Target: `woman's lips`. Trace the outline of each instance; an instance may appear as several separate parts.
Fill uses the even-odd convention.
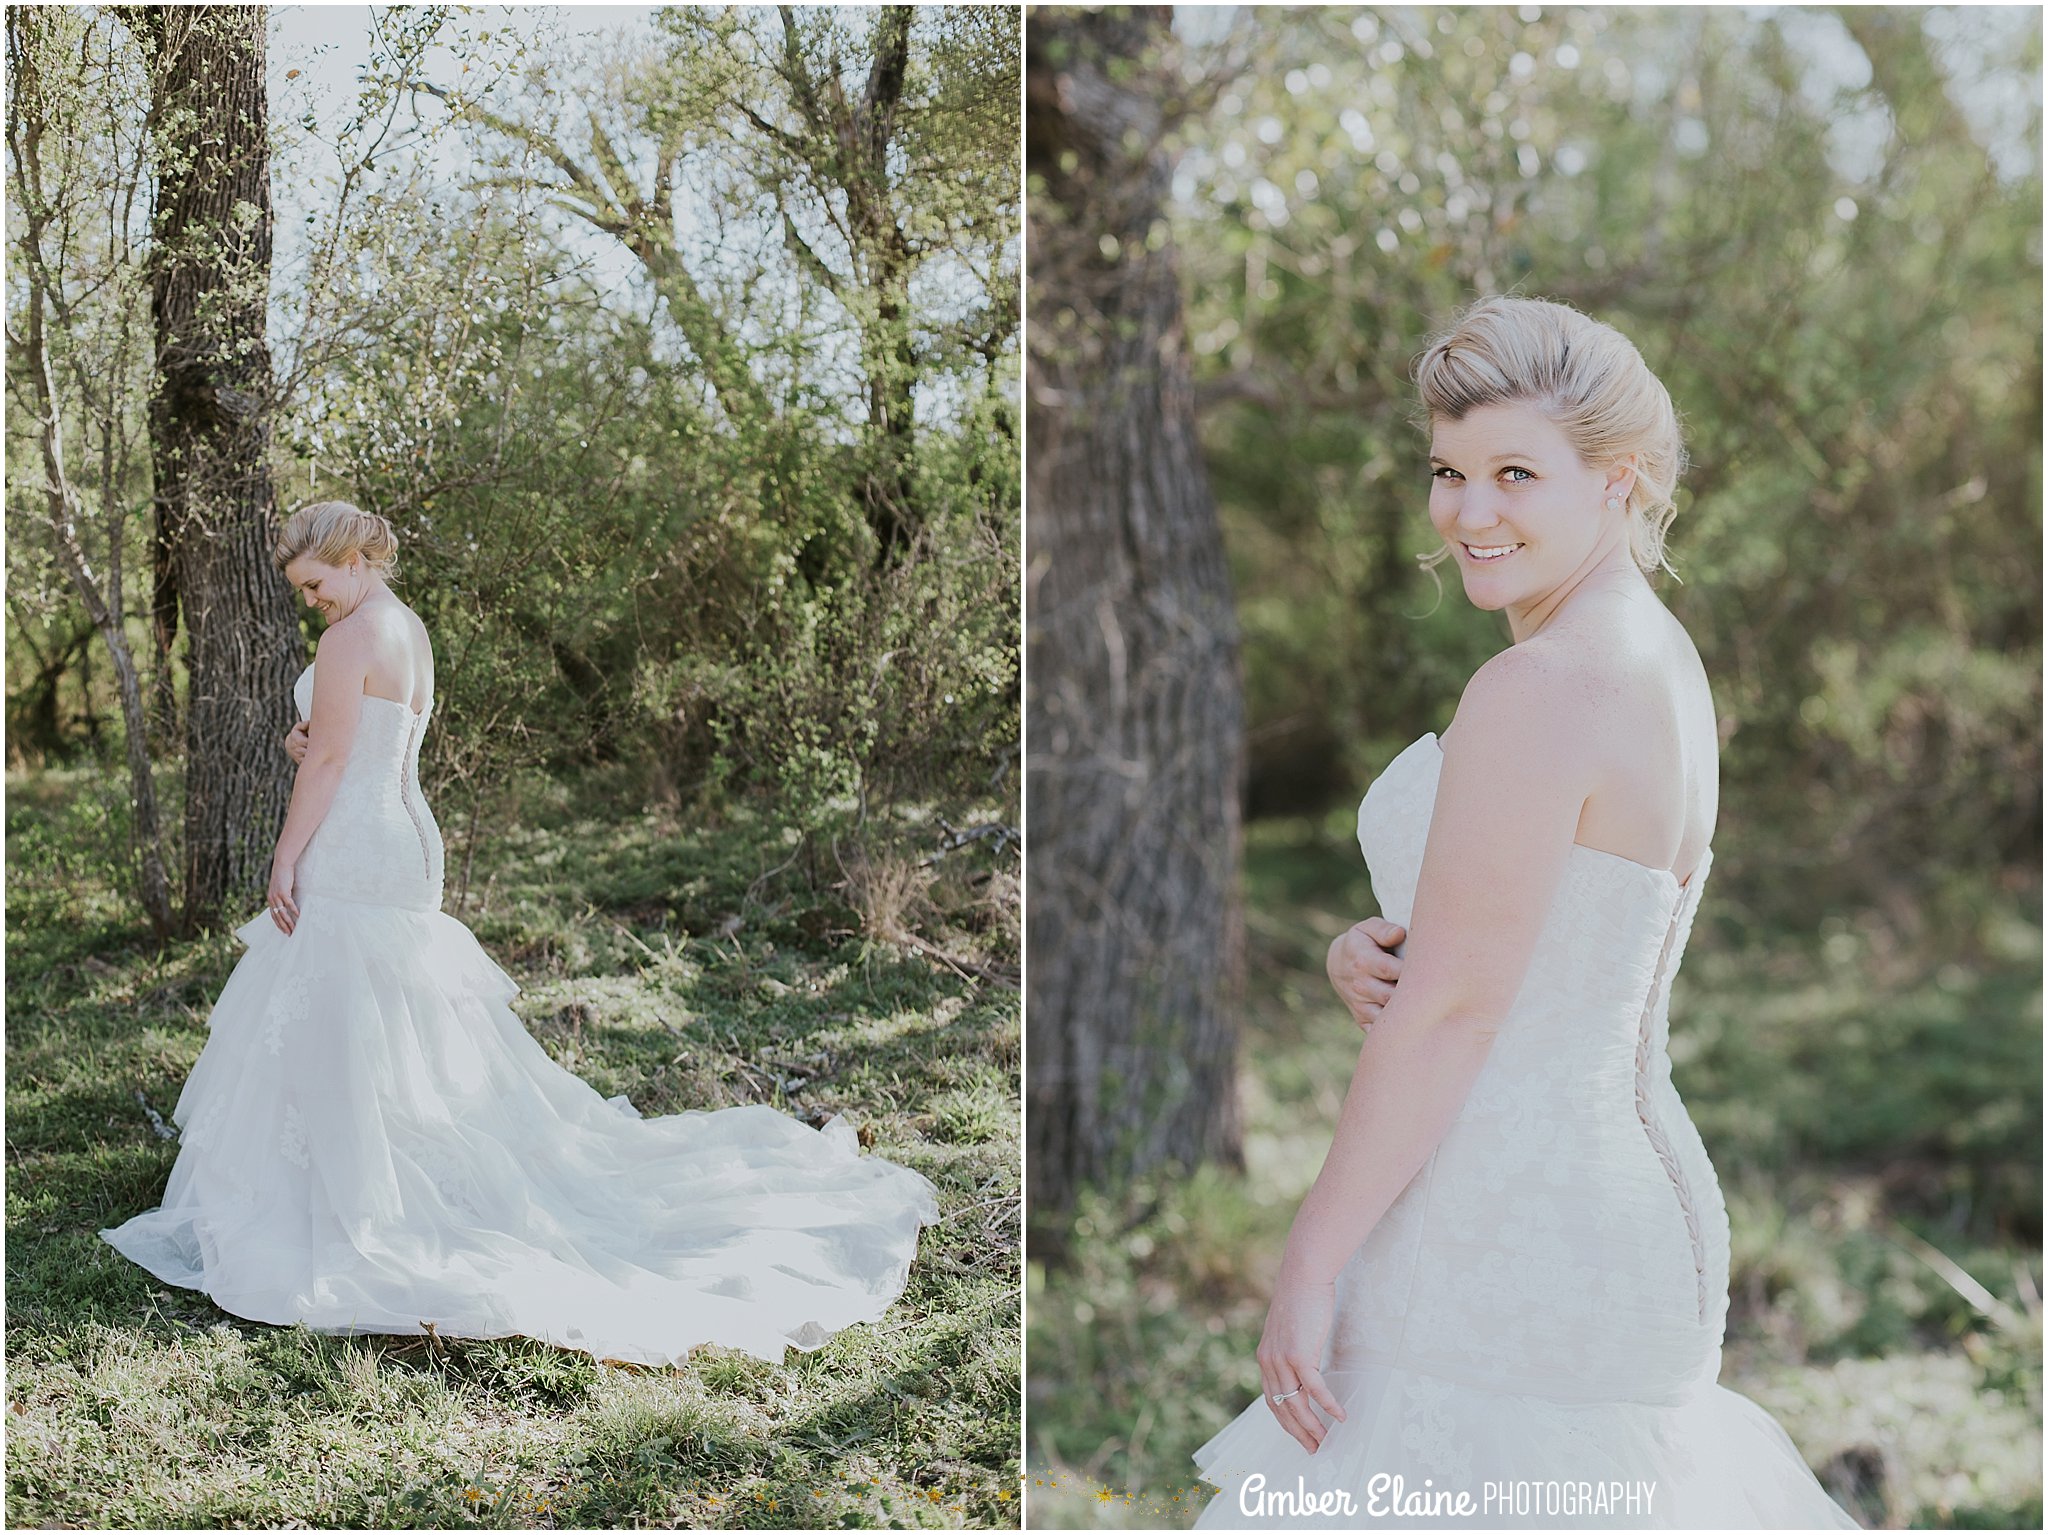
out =
[[[1494,563],[1506,558],[1523,546],[1519,541],[1504,544],[1476,546],[1466,542],[1462,546],[1470,559],[1477,563]]]

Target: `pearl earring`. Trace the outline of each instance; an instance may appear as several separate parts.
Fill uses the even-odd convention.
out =
[[[1620,510],[1621,502],[1617,497],[1609,496],[1606,501],[1607,510],[1616,511]]]

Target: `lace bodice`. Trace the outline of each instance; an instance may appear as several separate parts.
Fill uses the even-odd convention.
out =
[[[445,855],[439,827],[418,785],[418,758],[433,699],[416,712],[403,702],[366,693],[348,758],[331,807],[301,857],[297,871],[297,889],[363,901],[422,909],[439,909],[443,894]],[[294,694],[301,718],[310,718],[316,662],[306,667],[295,684]]]
[[[1454,1127],[1352,1260],[1336,1331],[1336,1352],[1393,1358],[1505,1388],[1572,1377],[1592,1396],[1674,1393],[1717,1373],[1726,1302],[1727,1223],[1713,1169],[1670,1081],[1669,996],[1712,863],[1710,851],[1690,878],[1575,844],[1527,975]],[[1358,810],[1358,836],[1384,916],[1404,926],[1409,922],[1442,760],[1434,733],[1413,742],[1370,787]]]

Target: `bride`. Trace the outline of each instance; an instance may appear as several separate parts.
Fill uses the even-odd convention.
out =
[[[421,621],[388,587],[397,545],[386,519],[332,500],[303,507],[284,522],[273,558],[329,627],[294,690],[301,717],[284,744],[299,765],[262,912],[235,930],[247,947],[210,1013],[208,1038],[173,1112],[182,1143],[161,1205],[99,1235],[165,1282],[203,1291],[235,1316],[327,1332],[534,1338],[605,1359],[666,1365],[707,1341],[780,1363],[786,1347],[818,1349],[836,1329],[879,1317],[904,1288],[921,1226],[937,1219],[936,1189],[921,1173],[859,1152],[855,1131],[840,1117],[815,1130],[765,1104],[642,1118],[624,1095],[607,1099],[552,1060],[507,1004],[519,989],[460,921],[442,912],[444,844],[416,776],[434,689],[431,643]]]
[[[1328,1155],[1290,1230],[1257,1356],[1265,1394],[1195,1453],[1201,1478],[1219,1487],[1199,1526],[1858,1527],[1822,1488],[1776,1420],[1717,1380],[1728,1305],[1729,1231],[1713,1168],[1672,1084],[1666,1047],[1670,990],[1710,872],[1718,799],[1716,712],[1703,666],[1686,632],[1651,589],[1685,454],[1669,395],[1621,333],[1558,303],[1495,296],[1474,303],[1419,358],[1417,376],[1431,442],[1430,518],[1476,607],[1506,612],[1514,642],[1473,674],[1446,733],[1421,736],[1371,785],[1358,812],[1359,838],[1387,926],[1354,928],[1332,944],[1330,976],[1367,1033]]]

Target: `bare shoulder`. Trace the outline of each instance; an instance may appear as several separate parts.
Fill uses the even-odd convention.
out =
[[[405,603],[394,595],[389,603],[384,605],[379,620],[388,626],[389,632],[424,647],[431,654],[431,639],[424,621]]]
[[[429,687],[433,685],[436,669],[434,649],[430,632],[422,619],[409,607],[400,602],[398,611],[403,619],[410,642],[422,658]]]
[[[1559,626],[1555,639],[1577,651],[1605,696],[1600,722],[1610,748],[1622,758],[1639,758],[1645,745],[1662,739],[1681,757],[1688,738],[1711,744],[1717,741],[1716,712],[1704,661],[1683,622],[1661,601],[1646,595],[1638,600],[1589,609],[1582,622]]]
[[[426,625],[410,607],[394,597],[390,601],[364,604],[354,612],[332,623],[323,634],[322,644],[329,643],[332,636],[350,636],[349,642],[374,647],[380,643],[395,640],[408,646],[415,641],[432,649]]]
[[[1490,755],[1534,752],[1569,755],[1598,715],[1603,700],[1611,698],[1616,683],[1587,647],[1549,642],[1544,635],[1501,650],[1476,670],[1462,695],[1452,723],[1461,749]]]
[[[430,634],[423,620],[408,605],[395,598],[387,605],[384,617],[390,639],[389,647],[396,674],[391,680],[401,698],[411,696],[415,678],[431,694],[437,686],[435,657]]]
[[[367,666],[377,647],[378,633],[373,624],[359,613],[341,618],[328,625],[319,636],[318,655],[336,666],[351,664],[358,667]]]

